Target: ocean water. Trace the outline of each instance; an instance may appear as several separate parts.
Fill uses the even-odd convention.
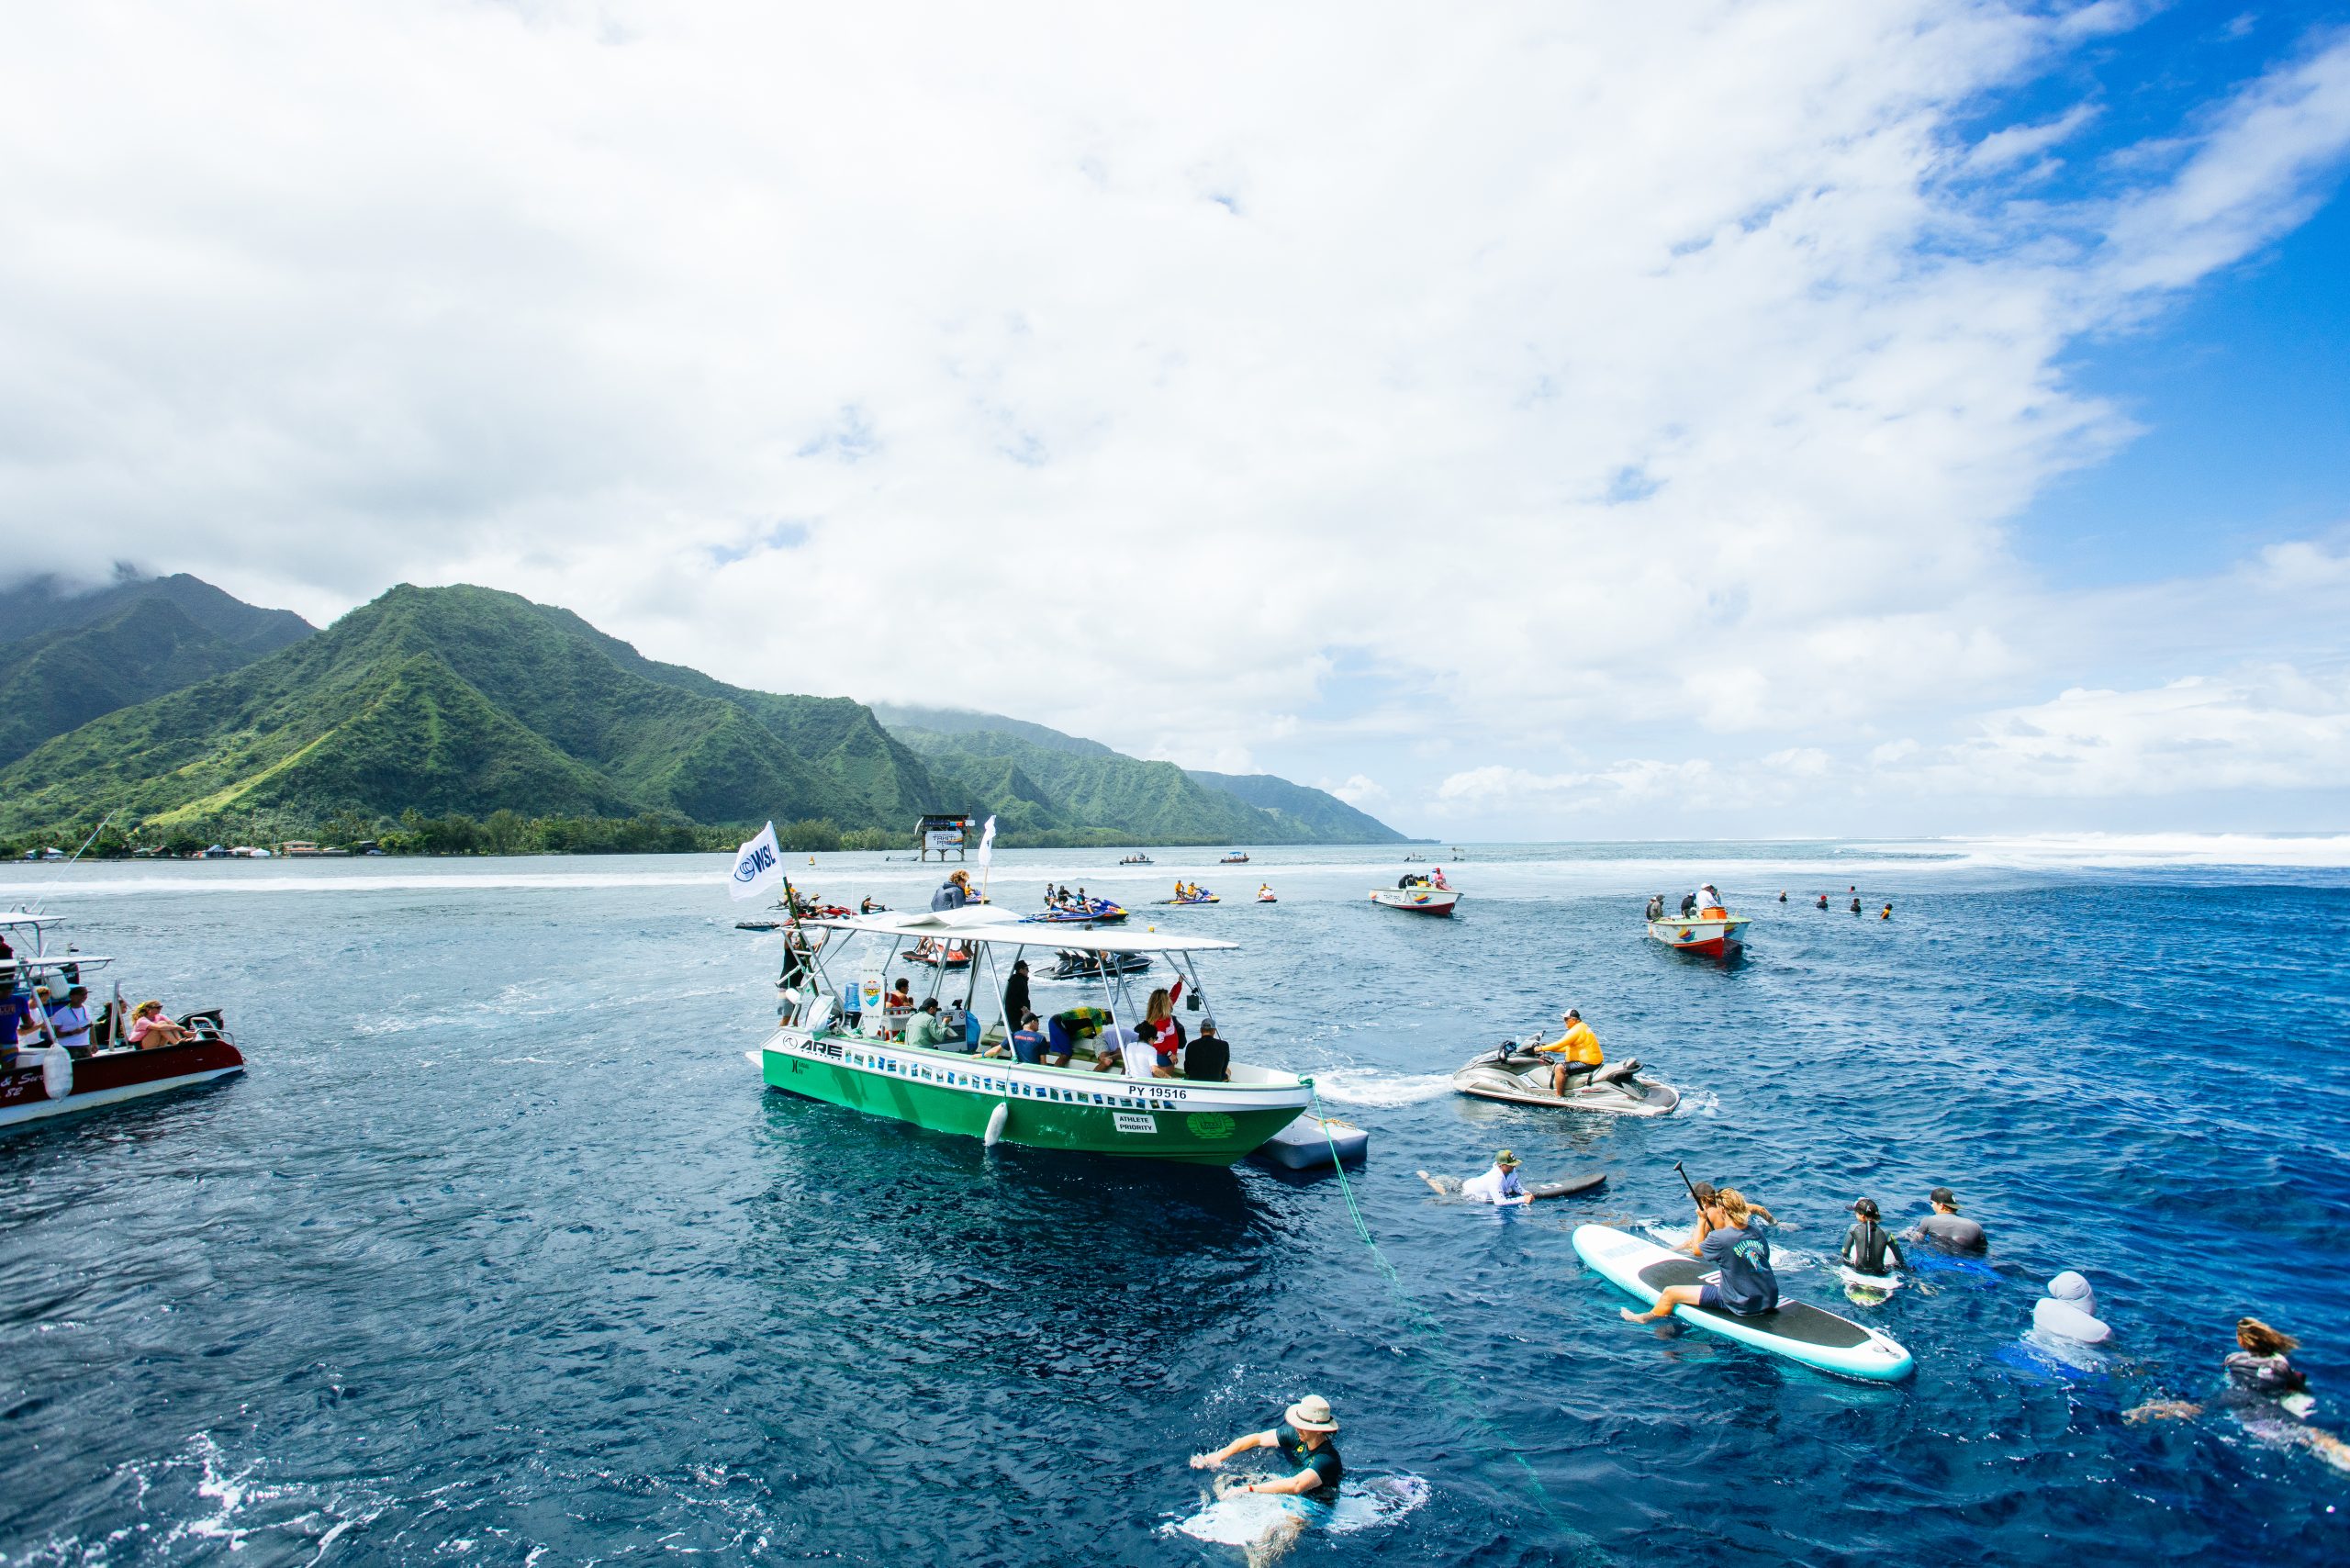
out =
[[[994,869],[1000,897],[1025,905],[1048,877],[1139,901],[1192,874],[1233,895],[1271,880],[1283,902],[1146,913],[1245,945],[1207,969],[1216,1011],[1244,1057],[1305,1070],[1373,1143],[1350,1188],[1244,1166],[1214,1171],[997,1150],[766,1092],[744,1057],[771,1016],[778,938],[735,931],[718,858],[107,866],[0,873],[0,904],[38,894],[141,996],[225,1007],[252,1067],[222,1086],[0,1137],[0,1562],[1237,1562],[1237,1551],[1169,1532],[1205,1500],[1186,1455],[1263,1425],[1309,1390],[1338,1406],[1348,1468],[1417,1499],[1372,1528],[1304,1535],[1289,1562],[2336,1562],[2350,1559],[2350,1475],[2226,1416],[2135,1425],[2122,1412],[2150,1398],[2212,1395],[2236,1316],[2254,1311],[2301,1336],[2324,1427],[2350,1434],[2349,882],[2339,841],[2081,840],[2060,844],[1555,846],[1437,854],[1468,899],[1450,924],[1374,910],[1363,891],[1397,873],[1393,851],[1265,852],[1241,868],[1168,851],[1147,875],[1072,852],[1008,853]],[[1846,1383],[1697,1333],[1629,1327],[1568,1241],[1575,1224],[1684,1225],[1676,1159],[1775,1210],[1785,1292],[1876,1321],[1916,1354],[1916,1380],[1890,1389]],[[1465,1100],[1448,1091],[1453,1066],[1569,1004],[1690,1098],[1673,1118],[1617,1126]],[[1934,1273],[1876,1308],[1846,1304],[1828,1265],[1860,1193],[1906,1225],[1942,1182],[1992,1231],[1989,1272]],[[1640,903],[1707,877],[1756,920],[1746,961],[1729,967],[1664,952],[1640,935]],[[1537,1176],[1606,1170],[1600,1194],[1502,1214],[1435,1200],[1414,1170],[1472,1174],[1506,1143]],[[2093,1365],[2053,1367],[2017,1342],[2048,1274],[2085,1271],[2118,1338]],[[937,871],[841,855],[800,874],[820,893],[911,903]]]

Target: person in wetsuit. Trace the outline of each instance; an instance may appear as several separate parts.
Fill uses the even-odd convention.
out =
[[[1844,1263],[1860,1273],[1880,1276],[1889,1273],[1888,1257],[1893,1267],[1906,1267],[1906,1260],[1897,1240],[1879,1226],[1879,1209],[1873,1200],[1863,1196],[1852,1204],[1857,1222],[1849,1228],[1841,1252]]]
[[[1905,1238],[1912,1241],[1930,1240],[1953,1251],[1982,1251],[1987,1248],[1987,1236],[1981,1224],[1959,1215],[1957,1200],[1949,1187],[1935,1187],[1930,1193],[1930,1215],[1912,1227]]]
[[[1192,1455],[1190,1463],[1195,1469],[1214,1469],[1239,1453],[1255,1449],[1276,1449],[1283,1461],[1296,1467],[1293,1474],[1279,1479],[1250,1483],[1234,1491],[1304,1496],[1325,1502],[1335,1500],[1344,1468],[1333,1438],[1340,1426],[1326,1400],[1310,1394],[1285,1409],[1281,1424],[1271,1429],[1245,1434],[1215,1451]]]
[[[1767,1209],[1751,1203],[1735,1189],[1722,1188],[1703,1209],[1708,1227],[1697,1249],[1700,1259],[1718,1265],[1718,1282],[1665,1286],[1655,1305],[1643,1314],[1622,1308],[1622,1316],[1632,1323],[1649,1322],[1669,1316],[1681,1305],[1719,1309],[1739,1316],[1774,1311],[1780,1301],[1764,1226],[1776,1222]]]

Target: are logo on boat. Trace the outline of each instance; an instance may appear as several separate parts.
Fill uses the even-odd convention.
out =
[[[1237,1126],[1232,1116],[1220,1113],[1203,1112],[1190,1114],[1185,1117],[1186,1127],[1194,1137],[1205,1141],[1218,1141],[1231,1137]]]

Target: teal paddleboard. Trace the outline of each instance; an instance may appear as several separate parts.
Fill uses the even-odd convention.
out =
[[[1914,1372],[1912,1358],[1903,1347],[1883,1333],[1824,1309],[1784,1299],[1772,1312],[1744,1316],[1686,1305],[1675,1307],[1674,1316],[1704,1329],[1838,1375],[1878,1382],[1897,1382]],[[1573,1247],[1585,1262],[1609,1281],[1652,1307],[1667,1285],[1700,1283],[1712,1271],[1708,1265],[1643,1238],[1604,1226],[1585,1224],[1572,1233]]]

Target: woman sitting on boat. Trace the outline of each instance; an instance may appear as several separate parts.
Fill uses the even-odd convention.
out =
[[[196,1038],[194,1034],[162,1016],[162,1002],[151,999],[142,1002],[134,1011],[129,1036],[131,1044],[139,1049],[159,1048],[186,1043]]]

